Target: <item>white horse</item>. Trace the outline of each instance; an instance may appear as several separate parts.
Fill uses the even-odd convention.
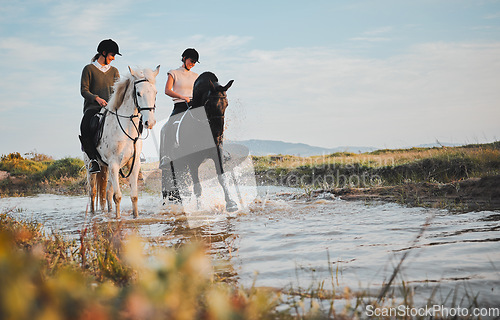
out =
[[[138,177],[140,170],[140,156],[142,149],[141,133],[143,128],[152,129],[156,122],[154,116],[156,95],[157,91],[155,85],[160,66],[153,71],[151,69],[133,70],[129,67],[130,73],[114,84],[114,92],[107,106],[100,111],[104,116],[104,125],[101,138],[97,147],[100,158],[101,172],[94,174],[89,174],[87,169],[87,176],[90,188],[91,211],[94,212],[95,199],[98,191],[101,210],[105,210],[106,197],[108,204],[108,213],[112,210],[112,200],[114,200],[116,212],[116,219],[120,218],[120,203],[122,196],[119,184],[120,169],[126,165],[130,168],[128,175],[131,191],[131,197],[134,218],[138,216]],[[85,161],[88,167],[89,160],[85,155]]]

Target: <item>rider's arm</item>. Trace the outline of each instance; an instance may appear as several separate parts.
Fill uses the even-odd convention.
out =
[[[94,101],[102,107],[107,105],[107,101],[96,94],[92,93],[90,90],[91,74],[88,66],[83,69],[81,79],[81,90],[80,88],[81,94],[85,100],[90,101]],[[119,74],[117,71],[116,73],[119,78]]]
[[[88,66],[83,69],[81,79],[81,89],[80,87],[81,94],[85,100],[91,101],[95,101],[97,96],[89,91],[91,75]]]

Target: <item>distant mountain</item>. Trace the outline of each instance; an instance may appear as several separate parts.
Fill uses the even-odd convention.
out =
[[[227,141],[224,143],[233,143],[243,145],[249,149],[251,154],[256,156],[275,155],[281,154],[284,155],[293,155],[307,157],[317,155],[327,155],[338,152],[362,153],[375,151],[381,148],[352,146],[342,146],[334,148],[324,148],[301,143],[292,143],[280,141],[268,140],[261,140],[251,139],[253,140],[233,141]],[[145,144],[142,156],[144,162],[153,162],[158,161],[158,152],[154,150],[151,142],[149,142],[150,145]],[[424,144],[414,146],[419,148],[448,147],[460,146],[465,144],[440,142],[434,142],[436,143]]]
[[[228,141],[228,142],[240,144],[246,146],[250,151],[252,155],[260,156],[267,155],[274,155],[278,154],[287,155],[294,155],[307,157],[307,156],[331,154],[337,152],[341,152],[362,153],[377,150],[377,148],[369,147],[364,147],[342,146],[334,148],[325,148],[312,146],[302,143],[292,143],[280,141],[266,140],[259,140],[251,139],[253,140],[233,141]]]
[[[415,147],[420,148],[426,148],[443,147],[452,147],[461,146],[465,145],[462,143],[454,143],[440,142],[436,142],[434,143],[426,144],[422,144]]]

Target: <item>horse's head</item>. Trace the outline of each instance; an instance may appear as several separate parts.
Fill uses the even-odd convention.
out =
[[[231,86],[234,80],[229,81],[225,86],[220,85],[216,76],[210,72],[204,72],[199,76],[195,82],[193,90],[193,107],[204,106],[210,125],[215,140],[218,144],[222,142],[222,139],[224,127],[224,115],[228,104],[226,92]]]
[[[227,108],[228,104],[226,91],[232,86],[234,80],[230,80],[224,87],[217,82],[209,81],[209,87],[210,89],[207,94],[206,98],[205,107],[208,111],[207,112],[211,113],[215,116],[224,116],[226,108]]]
[[[154,71],[147,69],[136,71],[133,70],[129,67],[130,72],[134,79],[134,99],[137,109],[141,115],[143,126],[151,130],[156,123],[154,112],[156,107],[155,104],[157,91],[155,85],[157,75],[158,75],[160,66],[158,65]]]

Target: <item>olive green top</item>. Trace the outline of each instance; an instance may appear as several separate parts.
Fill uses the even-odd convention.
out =
[[[105,72],[100,71],[94,64],[88,64],[83,68],[81,79],[81,94],[84,99],[84,112],[90,108],[100,108],[99,104],[96,101],[96,95],[105,100],[109,101],[113,89],[112,87],[115,81],[119,79],[119,73],[117,69],[111,66],[109,70]]]

